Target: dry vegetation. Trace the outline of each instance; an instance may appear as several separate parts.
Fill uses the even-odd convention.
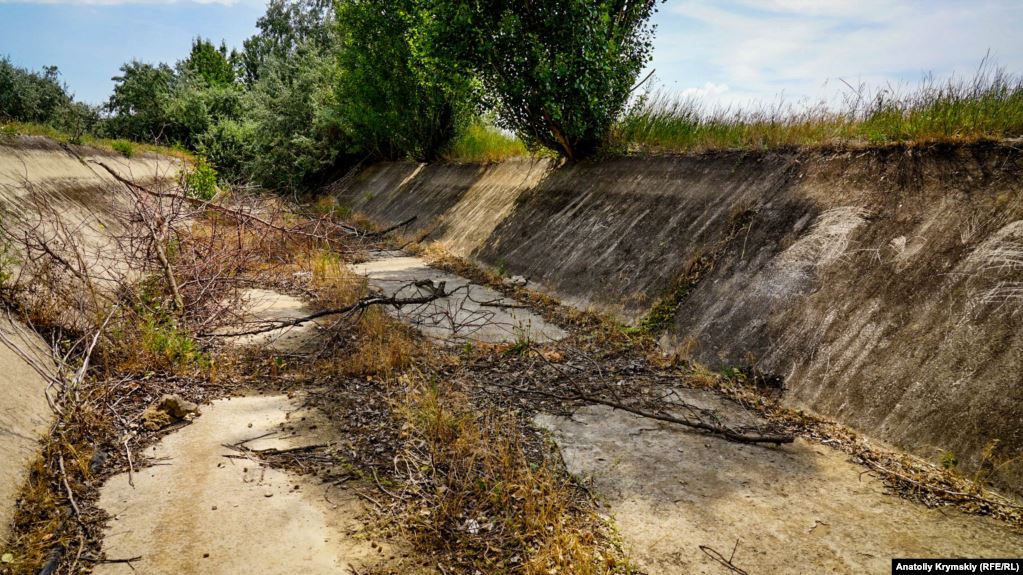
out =
[[[0,139],[21,136],[43,136],[58,142],[94,147],[118,153],[128,158],[147,153],[179,158],[191,162],[196,158],[191,152],[179,147],[159,146],[147,143],[131,142],[121,139],[98,138],[90,135],[73,136],[47,125],[21,122],[2,122],[0,126]]]
[[[838,425],[783,408],[773,400],[769,381],[752,369],[712,373],[679,357],[662,357],[647,330],[629,330],[606,318],[564,307],[547,296],[505,283],[501,274],[477,268],[434,245],[413,247],[437,266],[485,284],[530,307],[571,333],[565,340],[543,346],[527,341],[494,346],[470,345],[461,350],[437,347],[375,306],[358,306],[373,298],[365,281],[346,267],[388,239],[361,226],[326,202],[302,210],[273,197],[221,194],[215,204],[128,185],[122,230],[111,248],[136,273],[97,278],[69,229],[41,227],[37,221],[5,222],[6,239],[21,253],[17,273],[7,274],[7,309],[58,344],[58,371],[50,375],[56,419],[21,496],[11,549],[16,557],[4,573],[77,573],[98,562],[121,559],[103,557],[100,538],[106,517],[95,505],[99,485],[110,475],[146,465],[142,450],[165,433],[146,430],[138,423],[141,412],[166,392],[201,403],[242,388],[301,392],[337,425],[342,452],[301,452],[264,462],[322,475],[358,491],[375,509],[382,529],[412,546],[425,567],[445,573],[580,574],[629,573],[629,562],[595,499],[566,472],[555,447],[529,423],[535,412],[567,413],[587,403],[599,403],[741,441],[782,441],[797,434],[845,450],[903,494],[934,506],[952,504],[1023,526],[1019,507],[986,489],[983,476],[969,478],[916,459],[880,450]],[[218,337],[204,335],[239,321],[237,290],[252,287],[303,295],[319,308],[349,310],[334,315],[319,346],[308,355],[277,354],[259,347],[244,353],[223,348]],[[727,428],[694,406],[665,401],[664,389],[679,385],[714,388],[767,418],[757,429]],[[395,235],[389,247],[417,240]],[[998,466],[997,446],[992,446],[990,466]]]
[[[100,539],[107,516],[95,506],[100,484],[111,475],[147,465],[142,450],[163,435],[140,426],[140,413],[166,392],[200,403],[229,394],[240,387],[268,389],[308,389],[311,400],[336,419],[351,422],[346,440],[366,447],[365,458],[340,461],[318,453],[305,454],[336,477],[340,470],[365,479],[355,487],[380,504],[381,519],[421,552],[458,571],[497,573],[608,573],[628,570],[623,555],[585,492],[575,487],[548,444],[527,424],[524,415],[484,403],[444,373],[461,360],[436,348],[374,306],[337,316],[320,348],[309,361],[222,349],[218,338],[203,336],[238,321],[238,289],[256,287],[306,295],[322,308],[348,307],[368,297],[366,282],[346,267],[381,237],[362,231],[323,207],[298,210],[274,198],[221,194],[216,204],[188,199],[174,192],[148,190],[126,181],[123,228],[104,252],[120,272],[97,277],[85,247],[59,222],[55,231],[35,221],[6,221],[5,238],[22,255],[6,286],[8,310],[38,331],[49,333],[63,353],[51,378],[56,420],[21,495],[10,548],[15,560],[3,566],[4,573],[78,573],[99,562],[131,559],[104,557]]]
[[[944,453],[939,464],[880,446],[840,424],[786,407],[780,403],[778,380],[749,366],[714,372],[693,361],[682,351],[668,356],[660,352],[650,331],[627,328],[607,318],[564,308],[547,297],[521,288],[508,288],[499,274],[480,269],[434,245],[420,248],[433,264],[473,279],[530,304],[552,322],[575,328],[567,340],[545,347],[532,346],[509,357],[507,348],[485,353],[477,370],[488,374],[486,382],[477,385],[508,394],[506,403],[520,409],[567,413],[575,406],[601,402],[656,418],[663,413],[676,414],[689,408],[663,400],[665,385],[701,389],[713,389],[766,419],[769,433],[787,433],[842,450],[902,496],[933,507],[954,506],[968,513],[993,516],[1019,528],[1023,526],[1023,505],[999,493],[988,481],[998,468],[1011,464],[996,441],[987,447],[980,469],[968,475],[957,470],[953,458]],[[589,362],[593,367],[578,373],[560,366],[561,362],[581,357],[579,363]],[[623,381],[623,387],[610,387],[607,381]],[[496,376],[495,362],[504,366]]]
[[[653,153],[737,149],[766,149],[797,146],[844,145],[880,145],[896,143],[969,142],[1023,137],[1023,78],[992,68],[984,63],[972,78],[951,78],[945,81],[928,78],[915,87],[873,89],[865,85],[849,87],[840,106],[826,103],[792,105],[784,103],[761,107],[707,109],[699,100],[678,98],[663,92],[650,94],[636,102],[616,128],[614,148],[641,153]]]

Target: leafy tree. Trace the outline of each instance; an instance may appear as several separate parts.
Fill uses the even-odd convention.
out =
[[[334,19],[333,0],[269,0],[266,13],[256,22],[260,32],[244,41],[243,50],[238,59],[241,76],[246,84],[252,85],[260,79],[262,69],[271,59],[278,60],[296,56],[300,50],[322,52],[329,51],[335,40],[331,24]]]
[[[174,140],[174,125],[167,112],[174,86],[175,72],[165,64],[152,65],[134,60],[120,67],[121,75],[112,78],[115,82],[114,90],[106,105],[106,110],[112,115],[107,126],[111,134],[140,141],[165,142]]]
[[[0,119],[14,120],[28,122],[52,123],[73,104],[72,98],[59,80],[59,73],[56,66],[46,66],[41,73],[32,72],[26,69],[14,66],[7,58],[0,58]]]
[[[196,38],[193,42],[189,57],[181,63],[181,67],[188,70],[202,78],[209,87],[222,87],[232,85],[236,80],[235,70],[231,60],[237,58],[237,54],[229,54],[226,44],[222,42],[219,50],[208,40]]]
[[[249,95],[248,120],[257,127],[251,131],[251,153],[245,170],[258,182],[269,187],[294,190],[309,184],[312,177],[334,165],[335,161],[347,148],[341,132],[333,88],[337,82],[338,69],[335,59],[310,48],[302,48],[293,56],[272,56],[263,63],[258,81],[253,85]]]
[[[469,82],[465,76],[442,69],[417,49],[416,39],[417,27],[426,16],[420,9],[418,0],[347,0],[337,2],[338,25],[340,32],[339,62],[341,69],[337,101],[340,107],[339,113],[352,144],[351,152],[392,159],[411,157],[421,160],[434,160],[455,136],[458,121],[468,107]]]
[[[502,125],[515,131],[527,144],[546,146],[573,160],[591,155],[604,143],[615,120],[623,110],[636,77],[651,55],[653,27],[648,22],[656,8],[657,0],[541,0],[525,2],[514,0],[424,0],[430,7],[428,47],[456,67],[467,67],[476,73],[495,102]]]

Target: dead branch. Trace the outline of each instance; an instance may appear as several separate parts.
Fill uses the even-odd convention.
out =
[[[739,443],[757,444],[772,443],[776,445],[792,443],[796,436],[789,434],[765,432],[757,430],[752,430],[733,428],[722,424],[709,422],[699,418],[687,418],[673,415],[663,412],[655,412],[646,410],[623,403],[585,394],[566,396],[535,389],[523,389],[505,384],[496,384],[521,393],[538,395],[562,401],[582,402],[603,405],[654,420],[681,425],[702,430]],[[684,405],[680,407],[687,407],[696,410],[691,406]]]
[[[370,296],[348,306],[323,310],[298,318],[271,323],[259,328],[240,332],[199,334],[199,337],[236,337],[260,334],[300,325],[323,317],[352,314],[370,307],[379,305],[400,308],[404,306],[425,304],[452,295],[446,289],[445,281],[435,284],[428,280],[424,282],[418,282],[417,287],[425,288],[429,291],[424,295],[406,298],[400,298],[396,295],[386,296]]]
[[[699,548],[702,552],[715,561],[737,575],[749,575],[748,572],[734,565],[732,562],[736,550],[733,547],[732,556],[727,559],[719,552],[708,546],[704,545],[700,545]],[[738,539],[736,542],[736,549],[738,545]]]
[[[81,518],[81,512],[74,498],[73,492],[68,481],[64,463],[63,455],[59,455],[58,458],[59,467],[61,475],[62,482],[66,490],[67,496],[77,518]]]
[[[234,209],[199,198],[194,198],[181,194],[155,191],[123,177],[104,163],[93,160],[91,161],[102,167],[118,181],[133,190],[145,193],[154,197],[182,201],[186,202],[196,207],[212,210],[238,219],[252,222],[284,234],[292,234],[322,240],[327,239],[321,234],[312,233],[297,229],[280,226],[253,214]],[[357,236],[366,234],[353,227],[335,223],[336,226],[348,235]]]

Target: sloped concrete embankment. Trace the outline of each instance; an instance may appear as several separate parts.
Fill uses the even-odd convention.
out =
[[[148,155],[129,160],[105,151],[78,146],[64,147],[44,137],[0,138],[0,217],[7,226],[28,225],[53,230],[57,219],[80,240],[86,257],[97,263],[97,273],[114,271],[117,267],[103,260],[104,247],[120,227],[114,215],[125,198],[119,183],[95,162],[103,162],[124,177],[146,185],[156,185],[175,181],[181,165],[175,159]],[[49,359],[49,344],[17,321],[5,317],[0,323],[3,337],[29,353],[25,355],[13,352],[7,345],[0,345],[0,461],[4,462],[0,476],[0,541],[5,537],[18,488],[23,484],[29,463],[36,453],[38,439],[46,430],[52,417],[44,393],[48,381],[39,372],[53,367]],[[3,259],[7,274],[17,267],[18,254],[13,246],[4,246]]]
[[[965,470],[992,466],[982,458],[986,448],[998,441],[1001,484],[1019,491],[1023,481],[1023,180],[1023,153],[1010,143],[966,146],[710,154],[655,158],[632,158],[560,167],[546,160],[480,165],[389,163],[369,167],[337,194],[341,202],[382,222],[396,223],[415,215],[417,227],[458,255],[529,278],[532,285],[577,306],[611,313],[626,321],[637,321],[666,295],[681,301],[663,341],[666,346],[715,367],[753,363],[764,371],[784,376],[787,402],[837,419],[872,436],[931,459],[951,451]]]

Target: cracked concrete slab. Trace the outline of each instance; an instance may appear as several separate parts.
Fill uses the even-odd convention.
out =
[[[395,316],[415,326],[426,335],[436,340],[457,343],[467,341],[490,343],[512,343],[522,339],[541,343],[562,339],[566,334],[562,329],[548,322],[540,315],[488,287],[476,284],[465,278],[432,267],[419,257],[388,253],[377,259],[352,266],[353,271],[368,278],[370,286],[386,294],[406,298],[414,297],[424,293],[413,283],[429,280],[436,285],[443,282],[450,296],[425,304],[389,310]]]

